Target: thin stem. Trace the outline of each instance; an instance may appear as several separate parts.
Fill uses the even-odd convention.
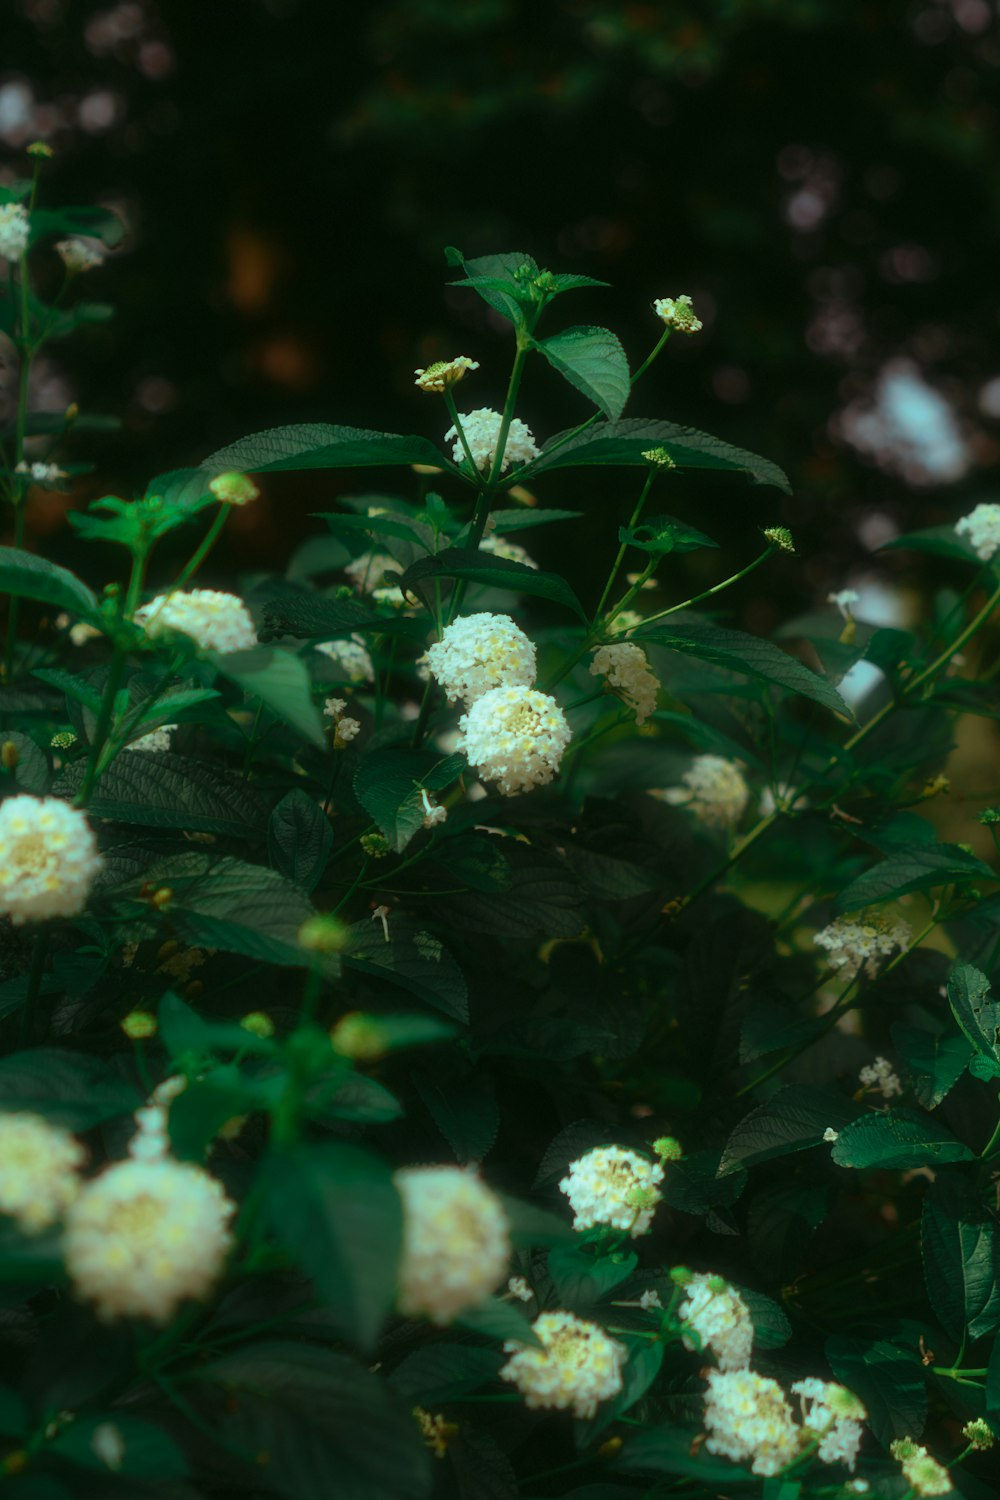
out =
[[[4,653],[3,672],[4,680],[8,682],[12,679],[17,635],[20,599],[18,595],[11,595],[8,608],[7,636]],[[26,496],[22,493],[19,499],[15,500],[13,544],[15,549],[23,549],[24,541]]]
[[[599,622],[607,601],[627,552],[628,543],[622,542],[596,609],[592,624],[592,629]],[[637,525],[657,472],[656,468],[651,466],[629,522],[628,530],[632,531]]]
[[[690,607],[725,590],[752,572],[770,557],[777,549],[770,545],[765,551],[737,573],[697,595],[643,619],[644,627],[675,613]]]
[[[108,740],[118,692],[125,669],[128,651],[119,629],[108,677],[105,683],[85,774],[76,802],[77,807],[84,808],[88,805],[98,773],[106,769],[107,760],[102,761],[102,753]],[[132,567],[123,610],[123,620],[131,620],[141,594],[147,559],[146,553],[135,553],[132,559]]]
[[[173,586],[174,591],[182,589],[198,571],[216,543],[227,521],[231,506],[222,502],[219,507],[211,526],[202,541],[178,576]]]
[[[443,393],[447,408],[475,482],[482,483],[482,479],[469,445],[454,398],[450,389],[446,388]]]

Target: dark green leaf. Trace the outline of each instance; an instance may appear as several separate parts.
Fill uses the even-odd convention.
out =
[[[495,1141],[500,1126],[500,1116],[491,1080],[487,1075],[473,1072],[457,1071],[439,1075],[419,1071],[413,1077],[413,1082],[422,1101],[462,1165],[482,1161]]]
[[[425,752],[387,749],[373,751],[360,759],[354,779],[354,789],[357,799],[377,824],[395,852],[401,853],[413,837],[422,828],[426,812],[421,795],[421,786],[430,791],[440,790],[452,783],[465,767],[464,757],[456,755],[447,757],[429,755]]]
[[[927,1417],[928,1401],[923,1369],[916,1354],[892,1342],[835,1335],[826,1341],[826,1354],[835,1376],[857,1395],[867,1408],[871,1429],[877,1441],[887,1448],[892,1440],[903,1437],[920,1438]]]
[[[729,1206],[739,1198],[746,1184],[747,1176],[745,1168],[738,1166],[728,1169],[725,1176],[718,1175],[721,1153],[716,1149],[694,1152],[679,1161],[669,1163],[662,1189],[663,1200],[669,1207],[694,1215],[704,1215],[717,1207]]]
[[[595,424],[574,438],[560,433],[547,442],[540,457],[531,466],[532,473],[579,465],[631,465],[649,467],[644,453],[653,447],[664,447],[679,468],[702,468],[743,471],[756,483],[775,486],[787,493],[791,492],[788,479],[777,465],[752,453],[734,447],[711,435],[667,421],[635,418]]]
[[[457,1324],[471,1331],[501,1342],[508,1339],[515,1339],[527,1347],[542,1347],[541,1342],[535,1334],[527,1317],[519,1305],[493,1297],[475,1307],[464,1310],[455,1320]]]
[[[284,634],[300,639],[311,638],[323,641],[360,632],[426,634],[426,624],[403,615],[381,616],[369,606],[350,598],[330,598],[312,589],[284,581],[278,588],[272,580],[260,604],[263,621],[260,634]]]
[[[969,964],[957,964],[949,975],[947,990],[951,1009],[963,1033],[975,1050],[993,1062],[1000,1063],[1000,1004],[990,998],[991,988],[989,980],[978,970]]]
[[[504,535],[560,521],[577,519],[584,513],[572,510],[523,506],[509,509],[500,508],[490,511],[493,534]]]
[[[629,1436],[621,1452],[613,1464],[614,1471],[629,1473],[660,1473],[687,1476],[697,1479],[713,1489],[720,1485],[725,1486],[723,1493],[728,1494],[731,1486],[756,1482],[750,1472],[729,1460],[711,1455],[700,1441],[701,1434],[698,1429],[685,1430],[674,1425],[646,1429]]]
[[[35,600],[79,616],[92,623],[100,623],[97,598],[85,583],[68,570],[53,563],[42,557],[19,549],[0,547],[0,592]]]
[[[389,1376],[389,1383],[404,1399],[435,1407],[457,1400],[495,1379],[505,1357],[496,1350],[471,1344],[429,1343],[407,1355]]]
[[[278,471],[420,464],[435,466],[456,473],[461,473],[428,439],[417,436],[405,436],[336,425],[315,423],[284,426],[249,435],[213,453],[200,466],[211,474],[235,470],[246,474]]]
[[[907,892],[953,883],[963,884],[995,878],[990,868],[973,855],[956,845],[941,843],[920,843],[899,847],[891,857],[860,875],[841,892],[835,905],[838,912],[846,912],[893,899]]]
[[[622,1371],[622,1388],[618,1395],[610,1401],[601,1403],[587,1433],[588,1437],[594,1437],[605,1427],[631,1409],[647,1392],[658,1376],[663,1362],[664,1345],[658,1342],[652,1343],[641,1339],[625,1340],[628,1351],[628,1356]]]
[[[548,1270],[554,1285],[559,1306],[564,1306],[574,1311],[587,1311],[633,1274],[638,1262],[636,1254],[628,1250],[610,1255],[595,1255],[579,1245],[551,1248],[548,1257]]]
[[[98,779],[89,809],[96,817],[149,827],[193,830],[244,838],[256,837],[263,827],[266,811],[257,793],[239,776],[174,753],[132,750],[118,756]],[[55,794],[70,798],[79,791],[85,768],[83,762],[76,762],[64,769],[53,787]]]
[[[92,1055],[53,1048],[23,1050],[0,1060],[0,1110],[34,1112],[55,1123],[77,1130],[83,1130],[133,1111],[143,1102],[134,1087],[118,1075],[102,1060]]]
[[[449,284],[458,287],[466,286],[474,289],[494,310],[515,323],[522,322],[522,309],[532,303],[526,287],[514,276],[523,268],[537,276],[539,269],[532,257],[517,251],[480,256],[467,261],[460,258],[449,262],[454,265],[461,265],[465,274],[463,279]]]
[[[399,1118],[403,1111],[399,1102],[391,1092],[374,1079],[358,1073],[350,1072],[345,1075],[338,1070],[331,1078],[318,1080],[304,1095],[303,1106],[310,1119],[329,1126],[343,1120],[367,1123],[384,1123]]]
[[[185,1476],[188,1471],[186,1460],[172,1439],[160,1428],[145,1420],[113,1412],[101,1416],[90,1415],[77,1417],[50,1441],[47,1449],[63,1459],[82,1467],[107,1472],[111,1469],[124,1475],[164,1480]],[[105,1434],[121,1443],[120,1460],[110,1464],[102,1454],[101,1438]]]
[[[389,917],[390,941],[386,943],[380,922],[368,920],[353,924],[350,930],[350,940],[342,955],[345,965],[384,979],[411,992],[435,1008],[459,1020],[468,1020],[468,998],[465,980],[454,958],[432,934],[409,928],[402,917]]]
[[[106,246],[113,247],[122,241],[126,232],[125,225],[120,217],[110,210],[100,207],[73,206],[53,209],[33,209],[31,215],[31,243],[50,234],[71,235],[99,238]]]
[[[973,1047],[965,1036],[951,1034],[940,1036],[899,1022],[892,1025],[892,1036],[895,1047],[909,1074],[917,1100],[926,1109],[936,1108],[948,1094],[964,1071],[973,1053]]]
[[[725,1176],[739,1169],[821,1144],[828,1128],[841,1132],[859,1115],[859,1106],[842,1096],[803,1085],[789,1085],[752,1111],[737,1125],[726,1146],[719,1168],[719,1176]]]
[[[334,845],[334,836],[328,817],[314,800],[299,787],[286,794],[273,810],[268,823],[268,852],[273,868],[311,893],[322,877]]]
[[[419,560],[404,572],[401,588],[412,593],[418,583],[441,578],[452,578],[547,599],[571,610],[582,619],[587,620],[586,613],[570,586],[561,576],[533,569],[524,564],[473,549],[452,547],[440,553]]]
[[[367,1349],[372,1347],[394,1299],[402,1235],[402,1208],[389,1168],[380,1158],[355,1146],[332,1144],[315,1146],[274,1147],[264,1169],[266,1213],[273,1232],[316,1284],[335,1319],[339,1332]]]
[[[921,1248],[925,1282],[930,1302],[943,1328],[958,1342],[965,1334],[973,1341],[1000,1325],[1000,1294],[997,1287],[1000,1260],[994,1226],[987,1220],[972,1220],[956,1216],[929,1196],[924,1204],[921,1222]]]
[[[278,647],[262,646],[243,651],[210,654],[210,658],[219,672],[258,699],[279,718],[288,724],[313,745],[323,749],[326,744],[321,716],[312,699],[310,678],[304,662],[291,652]]]
[[[6,772],[21,791],[42,795],[48,790],[51,774],[49,762],[45,752],[27,735],[15,730],[0,730],[0,744],[13,746],[17,762]]]
[[[871,1168],[890,1168],[903,1169],[939,1165],[972,1159],[974,1153],[939,1124],[915,1112],[896,1110],[891,1113],[865,1114],[843,1127],[832,1149],[833,1160],[839,1165],[858,1169]]]
[[[59,668],[39,668],[33,670],[32,675],[65,694],[67,698],[80,703],[92,711],[95,715],[99,712],[101,703],[101,693],[95,689],[86,678]]]
[[[570,328],[535,343],[535,347],[563,377],[600,409],[609,421],[616,422],[620,417],[630,395],[630,377],[627,357],[619,339],[610,330],[600,327],[581,326]]]
[[[754,1340],[756,1349],[770,1349],[782,1347],[792,1338],[792,1326],[779,1303],[764,1294],[733,1283],[735,1288],[749,1310],[754,1327]]]
[[[880,550],[898,549],[918,551],[972,563],[978,566],[982,565],[970,540],[966,536],[956,532],[954,525],[939,525],[896,537],[882,544]]]
[[[619,527],[619,541],[650,554],[684,553],[708,547],[717,548],[718,544],[700,531],[668,515],[660,515],[648,519],[636,527]]]
[[[26,1432],[29,1420],[28,1414],[22,1397],[10,1387],[0,1387],[0,1435],[7,1437],[18,1437]]]

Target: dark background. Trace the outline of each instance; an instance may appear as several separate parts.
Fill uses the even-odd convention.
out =
[[[702,4],[521,3],[517,0],[222,0],[102,5],[65,0],[6,0],[0,68],[0,135],[7,178],[24,172],[23,145],[41,137],[57,150],[43,189],[49,203],[99,200],[120,208],[131,230],[124,250],[88,279],[85,294],[115,301],[118,317],[55,348],[39,367],[35,399],[59,408],[68,398],[124,418],[120,435],[81,438],[81,453],[98,464],[92,492],[132,493],[154,475],[264,426],[315,419],[442,436],[441,407],[412,388],[412,368],[463,351],[483,364],[459,405],[500,405],[511,347],[475,295],[447,291],[443,248],[529,251],[544,265],[592,274],[613,284],[557,303],[550,323],[602,322],[616,329],[637,364],[658,334],[651,299],[688,291],[707,322],[703,336],[673,342],[628,411],[691,423],[780,462],[793,479],[793,500],[731,480],[679,481],[674,509],[728,540],[721,565],[745,559],[756,525],[785,521],[803,553],[744,593],[744,623],[768,629],[783,589],[801,604],[862,575],[920,567],[911,556],[873,562],[869,549],[896,529],[954,519],[990,494],[1000,400],[996,243],[1000,37],[996,7],[986,1],[705,0]],[[264,505],[236,517],[222,565],[273,565],[346,482],[342,475],[269,480]],[[533,548],[552,566],[573,546],[585,581],[602,575],[616,517],[631,506],[634,475],[547,480],[545,503],[585,503],[587,523]],[[582,400],[541,369],[527,383],[521,413],[540,438],[586,414]],[[63,524],[54,501],[36,513],[36,529]],[[904,374],[888,415],[885,380]]]

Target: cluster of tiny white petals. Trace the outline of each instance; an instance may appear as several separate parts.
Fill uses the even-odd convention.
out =
[[[487,536],[480,542],[480,550],[508,561],[517,562],[534,570],[538,570],[538,564],[520,544],[510,541],[504,536]]]
[[[188,593],[176,592],[159,596],[136,611],[135,619],[152,640],[178,633],[188,636],[203,650],[226,654],[252,648],[257,645],[257,635],[252,619],[243,602],[235,595],[214,590],[196,589]]]
[[[694,313],[691,296],[682,294],[675,298],[664,298],[656,299],[653,304],[654,310],[667,327],[681,333],[694,334],[702,329],[703,323]]]
[[[508,1281],[508,1292],[511,1297],[523,1302],[528,1302],[533,1299],[534,1293],[526,1280],[518,1276],[513,1276]]]
[[[220,1275],[233,1238],[228,1225],[235,1209],[219,1182],[198,1166],[166,1159],[147,1161],[132,1159],[112,1165],[83,1188],[67,1213],[64,1247],[66,1268],[77,1294],[94,1303],[99,1317],[106,1320],[135,1315],[166,1323],[184,1299],[207,1297]]]
[[[12,203],[0,206],[0,259],[18,260],[28,246],[30,223],[28,214],[22,205]]]
[[[1000,503],[979,503],[971,513],[956,522],[955,530],[958,535],[967,535],[972,546],[981,561],[990,561],[1000,548]]]
[[[181,1075],[173,1075],[162,1081],[154,1090],[148,1104],[134,1113],[136,1131],[128,1145],[128,1154],[133,1160],[146,1162],[163,1160],[169,1156],[170,1147],[168,1127],[170,1106],[173,1100],[187,1088],[187,1079]]]
[[[9,916],[15,925],[57,917],[73,916],[82,911],[102,862],[93,832],[84,813],[58,798],[17,795],[0,803],[0,915]]]
[[[696,757],[682,777],[683,787],[669,789],[661,794],[664,800],[674,805],[686,806],[701,822],[714,827],[731,827],[738,823],[746,807],[749,797],[749,789],[737,762],[712,754],[705,754]]]
[[[640,1295],[639,1302],[640,1308],[647,1311],[656,1310],[662,1310],[662,1302],[659,1293],[655,1290],[647,1290]]]
[[[354,684],[374,682],[374,664],[361,636],[355,635],[347,639],[341,639],[319,643],[315,649],[330,659],[347,680]]]
[[[131,751],[140,750],[157,753],[169,751],[171,747],[171,733],[179,727],[175,723],[160,726],[137,739],[124,748]]]
[[[880,1092],[885,1099],[903,1094],[902,1083],[888,1060],[883,1057],[876,1057],[874,1063],[861,1068],[858,1081],[867,1088]]]
[[[685,1300],[678,1309],[678,1318],[696,1334],[698,1342],[685,1335],[684,1342],[687,1348],[710,1348],[715,1355],[721,1371],[742,1370],[749,1366],[753,1346],[754,1330],[750,1312],[744,1301],[734,1289],[714,1276],[696,1273],[685,1286]]]
[[[840,917],[814,935],[813,943],[827,951],[829,964],[846,979],[853,980],[863,968],[868,978],[874,978],[883,959],[897,949],[903,949],[908,945],[911,935],[909,927],[900,919],[889,920],[879,915],[866,913],[856,917]]]
[[[648,1233],[661,1195],[658,1185],[664,1178],[664,1168],[659,1162],[653,1163],[634,1151],[613,1146],[596,1148],[570,1164],[567,1175],[559,1182],[559,1188],[567,1197],[574,1214],[574,1229],[583,1231],[599,1225],[605,1225],[628,1231],[633,1238]]]
[[[650,668],[644,651],[639,645],[629,642],[602,646],[596,651],[590,667],[590,674],[604,676],[608,683],[634,712],[637,726],[641,726],[655,710],[660,683]]]
[[[54,463],[35,461],[30,463],[22,459],[15,467],[15,473],[28,477],[35,483],[45,486],[55,487],[62,481],[69,477],[67,472]]]
[[[415,370],[415,385],[424,392],[442,394],[464,378],[467,372],[480,368],[479,363],[466,356],[458,356],[449,361],[438,361],[427,368]]]
[[[101,266],[105,258],[105,253],[98,243],[76,237],[56,242],[55,249],[62,260],[67,271],[73,274],[81,274]]]
[[[72,1134],[31,1112],[0,1113],[0,1213],[13,1217],[25,1233],[36,1234],[48,1228],[62,1217],[80,1190],[79,1171],[85,1159],[85,1150]]]
[[[542,1313],[530,1326],[543,1347],[526,1347],[515,1340],[505,1341],[504,1350],[512,1356],[499,1372],[500,1378],[513,1383],[523,1395],[528,1408],[571,1409],[576,1417],[584,1419],[595,1416],[599,1402],[618,1395],[622,1387],[622,1366],[626,1353],[624,1346],[610,1337],[595,1323],[578,1318],[567,1312]]]
[[[890,1453],[900,1464],[905,1479],[919,1497],[935,1497],[953,1494],[954,1489],[948,1470],[930,1455],[927,1449],[910,1439],[901,1439],[890,1444]]]
[[[827,595],[827,603],[831,604],[836,606],[845,620],[849,620],[851,616],[851,606],[860,601],[860,594],[852,589],[844,589],[839,591],[831,592]]]
[[[799,794],[796,788],[788,783],[780,782],[773,786],[766,786],[760,793],[759,809],[762,817],[769,817],[778,812],[787,813],[800,811],[808,807],[808,799],[805,795]]]
[[[464,1310],[484,1302],[506,1275],[511,1253],[509,1225],[499,1198],[472,1173],[454,1166],[402,1168],[393,1176],[403,1204],[403,1240],[397,1300],[399,1311],[406,1316],[424,1316],[441,1327],[451,1322]]]
[[[441,640],[431,645],[425,654],[425,660],[431,674],[444,690],[450,703],[460,699],[470,706],[491,690],[511,686],[531,687],[536,675],[536,654],[534,645],[509,616],[484,612],[458,618],[444,629]]]
[[[808,1377],[791,1385],[791,1393],[800,1397],[803,1428],[820,1439],[817,1456],[825,1464],[843,1463],[850,1471],[854,1469],[863,1434],[862,1423],[867,1415],[865,1407],[853,1393],[841,1385]]]
[[[553,697],[527,687],[510,686],[493,689],[480,697],[460,720],[461,748],[482,779],[495,782],[502,796],[515,796],[552,781],[572,736],[569,723]]]
[[[790,1405],[777,1382],[748,1370],[709,1370],[706,1376],[709,1388],[705,1400],[705,1423],[708,1434],[705,1445],[708,1451],[740,1463],[749,1463],[753,1473],[765,1476],[776,1475],[798,1456],[800,1449],[800,1434]]]
[[[334,749],[342,749],[357,736],[361,729],[361,722],[346,715],[347,704],[346,700],[331,697],[325,701],[323,713],[333,721],[334,731]]]
[[[490,408],[483,408],[461,415],[460,421],[470,453],[477,468],[488,473],[493,466],[502,423],[502,414]],[[512,464],[519,466],[538,456],[540,451],[529,428],[517,418],[513,418],[509,426],[500,472],[505,472]],[[445,441],[454,439],[453,456],[455,463],[461,463],[465,458],[465,451],[456,427],[452,426],[445,435]]]
[[[448,812],[446,807],[436,804],[425,789],[421,787],[421,798],[424,810],[423,828],[428,829],[443,823],[447,820]]]
[[[366,551],[345,566],[344,571],[360,593],[369,594],[376,602],[390,604],[397,608],[402,607],[406,602],[403,592],[395,585],[383,586],[382,579],[386,571],[401,572],[401,566],[390,554],[376,551]]]

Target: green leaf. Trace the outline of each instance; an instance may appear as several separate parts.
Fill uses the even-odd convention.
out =
[[[882,544],[878,550],[900,549],[917,551],[968,562],[981,567],[981,563],[969,538],[956,532],[954,525],[939,525],[896,537]]]
[[[266,645],[243,651],[224,653],[210,653],[209,658],[220,673],[257,698],[278,717],[318,748],[324,748],[326,743],[320,712],[312,700],[310,678],[304,662],[290,651]]]
[[[0,1434],[7,1437],[19,1437],[27,1431],[29,1423],[29,1416],[22,1397],[10,1387],[0,1387]]]
[[[631,546],[650,554],[684,553],[708,547],[716,549],[719,545],[703,533],[671,516],[663,514],[650,518],[634,528],[624,527],[619,528],[619,539],[621,543]]]
[[[978,970],[969,964],[958,964],[950,972],[947,987],[949,1003],[956,1020],[964,1035],[974,1049],[992,1062],[1000,1063],[1000,1004],[990,999],[991,988],[990,981]]]
[[[496,1378],[505,1356],[493,1349],[469,1344],[434,1343],[425,1345],[406,1356],[388,1377],[390,1385],[406,1400],[434,1407],[457,1400]]]
[[[810,699],[852,721],[853,714],[831,682],[812,671],[779,647],[764,639],[722,627],[702,618],[684,613],[669,620],[638,629],[630,637],[640,645],[654,644],[707,661],[716,666],[776,685]]]
[[[905,1169],[946,1164],[974,1159],[972,1151],[937,1123],[916,1112],[897,1110],[886,1114],[866,1113],[845,1126],[833,1146],[833,1160],[840,1166],[856,1168]]]
[[[64,693],[66,697],[83,705],[96,715],[100,710],[102,694],[85,678],[60,668],[35,668],[31,675]]]
[[[273,1233],[315,1282],[334,1318],[338,1331],[366,1349],[372,1348],[393,1302],[402,1240],[402,1206],[388,1166],[376,1155],[349,1144],[274,1146],[264,1169],[265,1211]]]
[[[416,435],[406,436],[337,425],[314,423],[283,426],[252,434],[216,451],[203,461],[201,468],[212,475],[231,470],[247,473],[376,466],[423,464],[438,467],[460,476],[462,472],[427,439]]]
[[[240,838],[255,838],[261,830],[267,813],[257,793],[234,772],[224,771],[175,753],[131,750],[118,756],[97,780],[89,811],[99,818],[157,828],[194,830]],[[85,770],[85,764],[80,760],[65,768],[52,788],[56,795],[71,798],[80,790]]]
[[[400,587],[413,594],[418,583],[443,578],[452,578],[547,599],[571,610],[584,621],[588,618],[580,602],[567,582],[559,575],[530,568],[524,564],[473,549],[452,547],[438,554],[421,559],[405,570]]]
[[[921,1249],[925,1282],[929,1299],[943,1328],[956,1342],[966,1335],[971,1341],[1000,1326],[1000,1292],[997,1287],[1000,1259],[994,1225],[985,1219],[973,1221],[955,1216],[930,1196],[925,1200],[921,1221]]]
[[[500,1127],[500,1116],[492,1083],[488,1075],[455,1068],[443,1073],[417,1072],[412,1081],[420,1098],[462,1165],[483,1161],[494,1143]]]
[[[626,1337],[623,1341],[628,1349],[628,1355],[622,1371],[622,1389],[612,1401],[601,1403],[595,1416],[588,1426],[587,1436],[593,1438],[605,1427],[631,1409],[647,1392],[658,1376],[663,1363],[664,1345],[658,1342],[652,1343],[642,1339],[630,1339]]]
[[[375,1080],[362,1074],[336,1069],[326,1078],[321,1078],[307,1090],[303,1100],[303,1107],[309,1118],[329,1127],[345,1120],[366,1123],[385,1123],[399,1118],[403,1112],[401,1104],[391,1092]]]
[[[0,1110],[34,1112],[54,1123],[76,1130],[84,1130],[134,1111],[143,1101],[134,1086],[121,1077],[98,1057],[53,1047],[24,1050],[0,1060]]]
[[[421,1500],[431,1489],[430,1461],[408,1403],[397,1402],[388,1384],[346,1355],[300,1342],[273,1341],[246,1347],[196,1369],[193,1378],[220,1391],[209,1415],[223,1437],[253,1455],[263,1452],[268,1455],[267,1488],[287,1500],[410,1500]],[[235,1487],[250,1494],[260,1487],[261,1471],[248,1467],[243,1484]]]
[[[519,1305],[492,1296],[478,1306],[464,1310],[455,1320],[458,1325],[471,1331],[501,1342],[508,1339],[515,1339],[526,1347],[543,1347],[540,1340],[534,1332],[526,1315]]]
[[[277,871],[311,893],[322,877],[334,845],[334,835],[328,818],[319,805],[302,788],[296,788],[286,794],[274,808],[269,819],[267,836],[269,857],[272,865]]]
[[[640,418],[595,424],[573,438],[565,433],[556,435],[547,442],[540,456],[530,467],[532,474],[579,465],[627,465],[649,467],[644,453],[653,447],[665,447],[678,468],[704,468],[746,472],[755,484],[771,485],[791,494],[789,480],[777,465],[752,453],[736,448],[713,436],[672,422]]]
[[[770,1349],[782,1347],[792,1338],[792,1326],[779,1303],[764,1294],[733,1283],[734,1287],[748,1308],[754,1328],[754,1342],[757,1349]]]
[[[261,600],[262,625],[260,636],[284,634],[300,639],[311,638],[323,640],[364,632],[413,634],[425,638],[427,623],[402,615],[379,615],[369,606],[352,599],[329,598],[315,590],[281,580],[269,580],[267,593]]]
[[[102,1415],[89,1415],[77,1417],[48,1443],[46,1450],[78,1466],[107,1473],[109,1469],[127,1476],[150,1478],[158,1481],[182,1477],[188,1473],[187,1461],[173,1440],[160,1428],[147,1420],[120,1414],[116,1411]],[[120,1459],[110,1465],[102,1455],[101,1440],[104,1433],[121,1443]]]
[[[16,730],[0,730],[0,744],[13,746],[16,753],[16,764],[7,773],[20,790],[41,795],[48,790],[51,774],[51,769],[46,754],[28,735]]]
[[[728,1170],[725,1176],[718,1175],[721,1153],[716,1149],[693,1152],[679,1161],[670,1163],[662,1189],[663,1201],[670,1207],[692,1215],[705,1215],[715,1208],[729,1206],[738,1199],[746,1185],[747,1175],[745,1168],[738,1166]]]
[[[880,903],[909,892],[954,883],[967,884],[973,881],[994,880],[994,875],[989,866],[957,845],[922,842],[898,847],[889,858],[858,876],[837,896],[836,907],[837,912],[845,912]]]
[[[610,1255],[595,1255],[578,1244],[563,1248],[557,1247],[550,1250],[547,1263],[558,1301],[556,1305],[568,1307],[572,1311],[587,1311],[632,1275],[638,1263],[637,1256],[631,1251],[623,1251]]]
[[[804,1085],[788,1085],[748,1114],[736,1127],[727,1143],[719,1168],[719,1176],[724,1177],[739,1169],[822,1144],[825,1131],[830,1128],[840,1132],[859,1115],[859,1107],[844,1097]]]
[[[935,1109],[947,1095],[963,1073],[973,1053],[973,1047],[965,1036],[950,1034],[938,1035],[898,1022],[890,1028],[896,1050],[907,1070],[918,1102],[926,1109]]]
[[[313,513],[314,518],[325,520],[333,533],[360,534],[367,538],[391,537],[410,543],[424,551],[431,551],[434,535],[431,528],[413,518],[400,513],[381,513],[377,515],[357,515],[338,512]]]
[[[996,1416],[1000,1416],[1000,1337],[994,1341],[992,1353],[989,1361],[985,1392],[987,1411]]]
[[[361,757],[354,779],[354,791],[358,800],[376,823],[396,853],[401,853],[416,833],[422,829],[426,813],[421,795],[421,786],[430,791],[443,790],[465,769],[465,758],[459,755],[440,757],[425,752],[386,749],[374,751]]]
[[[545,339],[535,342],[534,346],[559,373],[603,412],[608,421],[616,422],[620,417],[630,395],[630,377],[627,357],[619,339],[610,330],[600,327],[580,326],[570,328]]]
[[[526,287],[516,278],[515,273],[524,268],[536,276],[540,268],[531,256],[517,251],[486,255],[465,260],[458,251],[451,250],[455,258],[448,263],[462,266],[465,274],[463,279],[449,284],[456,287],[468,287],[475,290],[494,310],[518,325],[523,321],[523,309],[532,305],[532,299]]]
[[[91,623],[101,624],[97,598],[85,583],[68,570],[48,561],[44,558],[19,549],[0,547],[0,592],[32,599],[80,616]]]
[[[750,1472],[727,1459],[713,1456],[696,1439],[701,1435],[697,1429],[688,1430],[672,1425],[648,1428],[627,1437],[624,1447],[611,1466],[613,1471],[627,1473],[660,1473],[693,1477],[714,1489],[720,1485],[727,1496],[732,1486],[758,1482]]]
[[[856,1394],[867,1408],[869,1424],[877,1441],[886,1447],[895,1439],[905,1437],[920,1438],[927,1417],[928,1399],[923,1369],[916,1354],[890,1341],[840,1336],[834,1336],[826,1340],[825,1352],[836,1378]]]
[[[390,940],[386,943],[380,923],[366,920],[353,924],[349,930],[349,941],[341,956],[346,966],[385,980],[407,990],[435,1008],[461,1021],[468,1021],[468,995],[465,980],[455,959],[431,933],[410,928],[403,917],[392,915],[389,920]]]
[[[494,535],[504,535],[560,521],[579,519],[583,512],[573,510],[522,506],[514,508],[503,508],[491,510],[490,517]]]
[[[74,207],[47,209],[33,209],[31,213],[31,244],[50,234],[71,235],[98,238],[108,247],[113,247],[124,239],[126,230],[122,219],[110,210],[95,206]]]

